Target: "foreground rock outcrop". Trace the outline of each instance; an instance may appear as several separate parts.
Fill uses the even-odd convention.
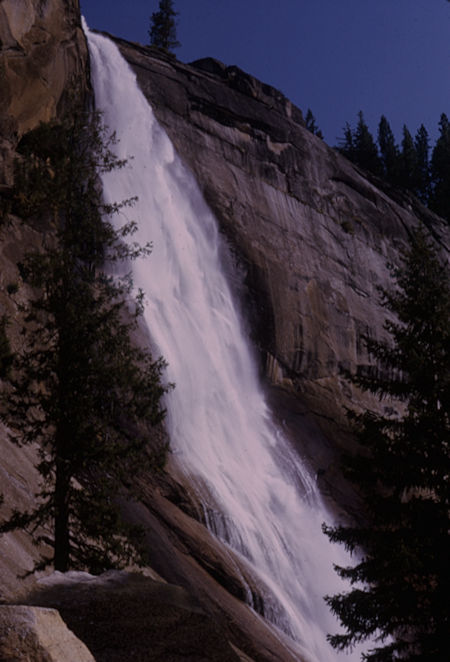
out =
[[[97,662],[176,662],[182,660],[196,662],[237,662],[250,659],[228,642],[225,630],[203,610],[198,602],[183,589],[140,574],[112,571],[98,577],[94,577],[85,573],[56,573],[40,583],[27,601],[31,604],[42,605],[58,609],[65,621],[78,637],[87,644]],[[79,662],[68,654],[64,661]]]
[[[69,662],[95,662],[94,658],[87,648],[66,626],[57,610],[50,608],[23,606],[0,606],[0,660],[7,662]]]

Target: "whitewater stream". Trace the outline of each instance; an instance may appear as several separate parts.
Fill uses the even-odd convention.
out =
[[[134,284],[144,290],[147,300],[145,319],[155,346],[151,349],[168,361],[166,380],[177,385],[166,397],[167,425],[171,447],[201,498],[210,530],[245,559],[260,580],[265,601],[265,617],[294,639],[300,655],[310,662],[332,662],[341,658],[327,643],[326,634],[339,629],[322,598],[343,589],[331,565],[343,562],[340,548],[331,545],[321,531],[321,522],[331,520],[321,504],[313,479],[273,422],[258,381],[257,368],[223,269],[223,248],[215,219],[205,203],[193,177],[180,160],[137,85],[135,76],[111,40],[87,31],[97,108],[103,112],[104,122],[120,141],[116,150],[119,159],[132,157],[126,167],[103,176],[104,196],[109,203],[138,196],[136,206],[123,212],[138,222],[137,242],[154,244],[151,257],[133,262]]]

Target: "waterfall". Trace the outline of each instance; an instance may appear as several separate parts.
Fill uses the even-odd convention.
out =
[[[138,242],[153,242],[152,256],[137,260],[133,266],[134,283],[145,291],[147,299],[145,318],[157,352],[168,361],[167,379],[177,385],[167,396],[167,424],[171,446],[203,501],[206,520],[212,532],[246,560],[262,584],[268,618],[296,641],[302,659],[312,662],[331,662],[339,658],[326,641],[326,633],[339,629],[322,598],[343,588],[332,568],[333,562],[344,562],[339,549],[331,545],[321,531],[321,522],[330,519],[321,504],[314,481],[280,431],[274,426],[258,380],[257,369],[223,270],[221,240],[214,217],[206,205],[192,175],[181,162],[164,130],[159,126],[131,71],[114,44],[103,36],[87,32],[97,108],[103,112],[106,125],[118,135],[117,157],[131,158],[125,168],[103,175],[105,200],[112,202],[138,195],[138,203],[126,213],[138,222]]]

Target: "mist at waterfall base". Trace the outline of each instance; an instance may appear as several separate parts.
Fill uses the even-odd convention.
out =
[[[134,283],[146,293],[145,319],[154,343],[153,351],[168,361],[166,378],[176,386],[167,396],[167,425],[171,446],[204,504],[205,518],[211,531],[237,553],[257,576],[264,599],[264,616],[295,640],[299,656],[310,662],[331,662],[341,657],[327,643],[325,634],[339,630],[322,597],[344,589],[333,569],[333,563],[347,563],[340,549],[331,545],[321,531],[322,521],[331,519],[322,506],[312,477],[273,422],[259,384],[256,366],[223,270],[223,249],[215,220],[203,200],[192,174],[185,168],[138,87],[135,76],[112,41],[87,30],[96,103],[109,130],[118,133],[117,157],[130,159],[125,168],[103,175],[105,201],[113,202],[138,196],[138,202],[128,213],[138,224],[137,242],[154,244],[151,257],[133,262]],[[357,660],[356,652],[343,658]],[[252,606],[252,595],[249,588],[248,601]]]

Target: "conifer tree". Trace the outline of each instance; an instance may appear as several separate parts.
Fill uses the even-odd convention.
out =
[[[399,185],[412,192],[415,192],[416,188],[416,177],[418,165],[418,160],[416,148],[411,134],[406,125],[403,125],[403,134],[401,146],[400,163]]]
[[[151,21],[149,33],[150,40],[150,44],[166,52],[171,52],[181,44],[177,41],[176,30],[176,21],[175,19],[178,14],[174,9],[172,0],[160,0],[159,5],[159,10],[151,15]]]
[[[352,129],[349,123],[347,121],[344,127],[344,134],[343,138],[339,140],[338,149],[340,153],[353,162],[355,158],[355,154],[354,137]]]
[[[413,662],[441,662],[446,658],[450,616],[448,560],[450,556],[449,520],[450,498],[450,287],[448,263],[442,263],[423,229],[418,229],[414,234],[401,266],[392,270],[398,288],[393,292],[383,292],[383,303],[399,320],[385,323],[393,343],[366,338],[368,349],[377,362],[375,369],[353,377],[352,381],[365,390],[387,400],[386,412],[397,402],[397,413],[368,412],[351,414],[361,451],[345,459],[346,473],[363,495],[366,506],[366,525],[324,526],[324,530],[331,540],[342,544],[358,557],[354,567],[336,567],[337,572],[352,583],[351,591],[325,598],[347,631],[329,637],[333,646],[341,650],[370,637],[378,644],[361,658],[370,662],[390,662],[395,659]]]
[[[432,182],[433,186],[431,196],[431,207],[433,211],[445,218],[450,222],[450,123],[447,116],[443,113],[440,118],[439,126],[440,134],[432,152],[431,165]]]
[[[382,175],[382,167],[380,158],[378,154],[378,150],[374,140],[365,121],[362,111],[358,112],[358,122],[353,136],[354,154],[354,162],[361,167],[371,172],[376,175]]]
[[[388,121],[384,115],[380,119],[378,130],[378,141],[383,169],[383,177],[391,184],[395,185],[398,179],[399,157],[398,149],[395,140],[394,135]]]
[[[311,109],[308,108],[307,113],[305,119],[305,125],[308,130],[315,135],[320,138],[323,139],[323,135],[321,131],[318,127],[314,116],[311,110]]]
[[[127,245],[124,239],[136,229],[132,221],[116,231],[110,217],[131,201],[106,206],[102,201],[97,174],[124,165],[112,154],[113,138],[107,138],[98,117],[90,118],[86,113],[78,112],[61,123],[45,124],[25,136],[19,147],[23,156],[15,175],[15,212],[42,230],[42,246],[27,253],[19,268],[21,277],[34,293],[23,307],[23,347],[15,353],[10,377],[2,387],[2,418],[10,429],[11,439],[20,445],[38,442],[42,485],[33,510],[14,513],[0,528],[2,532],[23,528],[32,532],[42,525],[52,527],[55,570],[86,569],[94,572],[140,559],[138,531],[123,524],[115,498],[120,493],[122,482],[141,468],[155,466],[158,453],[163,457],[162,446],[151,453],[148,446],[150,429],[165,417],[160,398],[166,390],[160,379],[165,364],[131,342],[143,308],[142,293],[133,298],[133,286],[130,276],[113,277],[109,265],[149,253],[150,246]],[[38,567],[44,567],[53,561],[46,557]]]
[[[417,160],[416,165],[415,188],[414,192],[424,204],[428,204],[430,196],[430,174],[429,151],[429,138],[428,133],[424,125],[422,123],[416,134],[414,142]]]

